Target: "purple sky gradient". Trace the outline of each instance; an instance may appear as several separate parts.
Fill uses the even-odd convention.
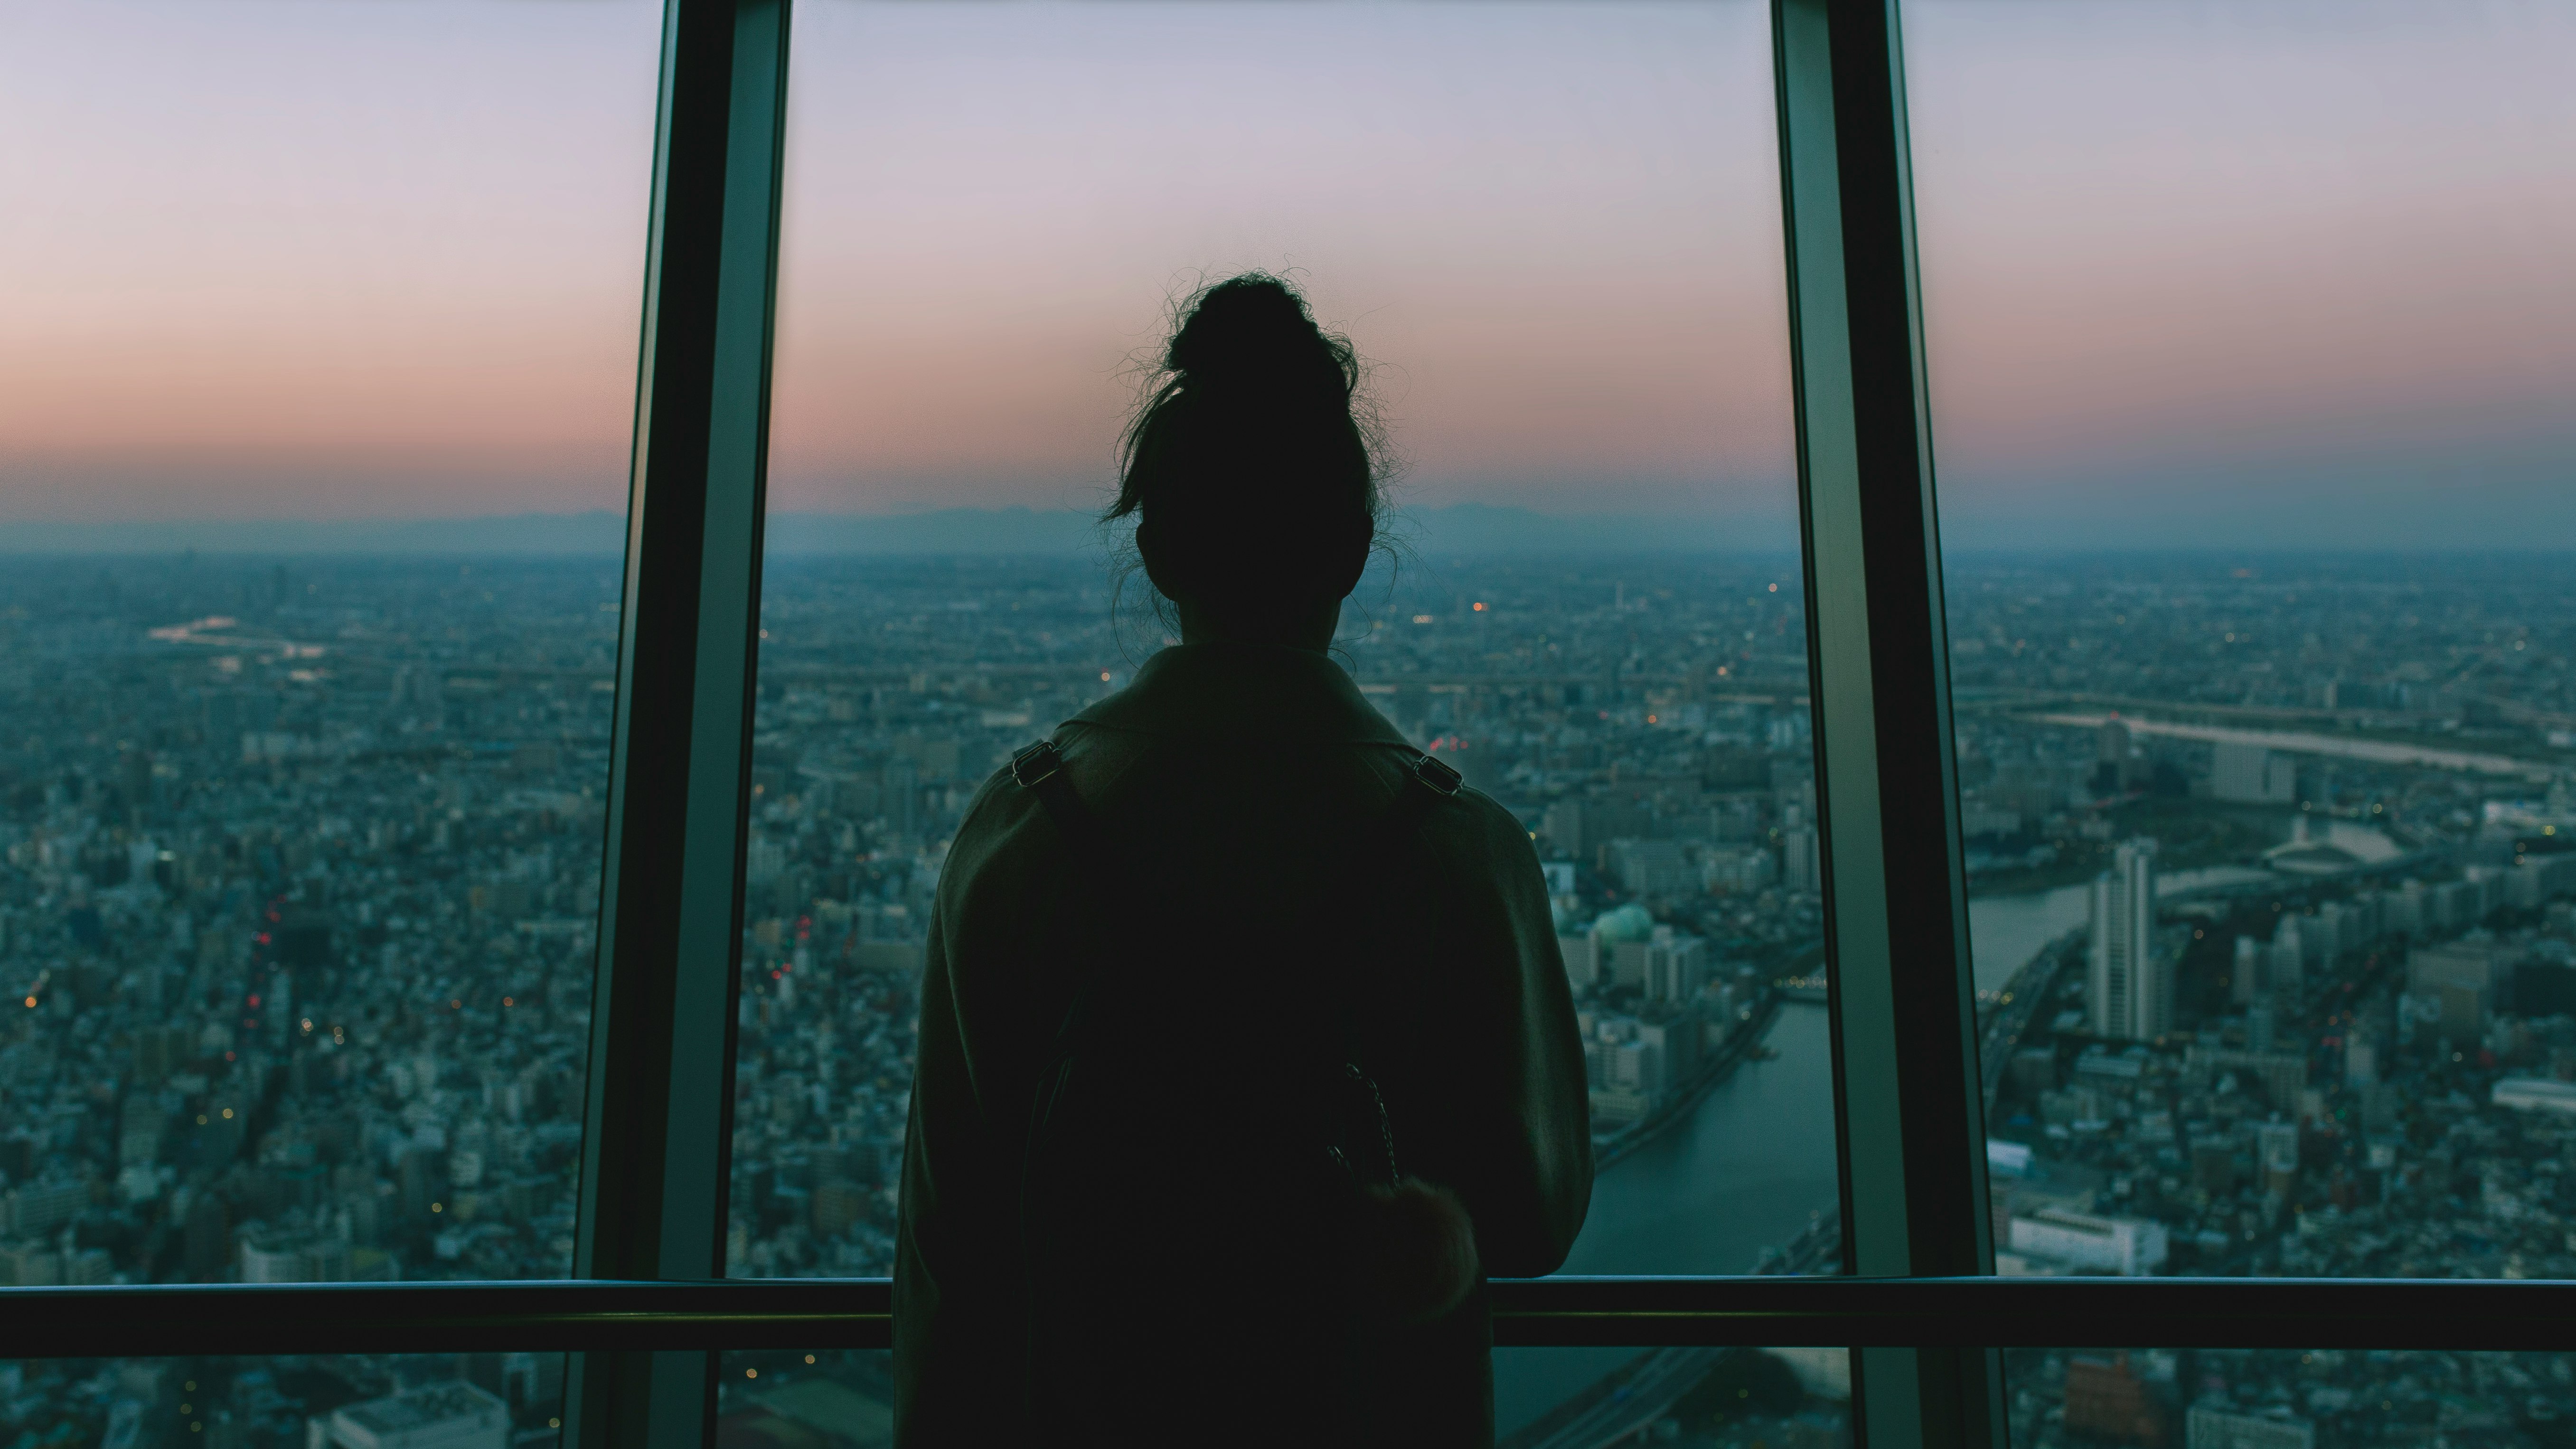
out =
[[[654,0],[367,0],[86,0],[0,6],[0,324],[0,520],[420,516],[625,506],[661,8]]]
[[[1946,536],[1988,543],[2576,544],[2576,90],[2565,77],[2576,48],[2576,8],[2551,0],[2222,0],[1907,0],[1906,57],[1930,371]]]
[[[1124,365],[1161,336],[1167,297],[1244,267],[1295,268],[1320,316],[1378,364],[1375,387],[1409,469],[1405,497],[1429,505],[1470,499],[1555,510],[1677,511],[1795,526],[1766,11],[1750,0],[1712,4],[811,6],[798,14],[773,434],[773,495],[779,508],[866,509],[982,501],[1096,507],[1135,381]]]
[[[1777,536],[1791,523],[1785,342],[1764,10],[1755,0],[1621,5],[802,4],[798,10],[772,477],[782,510],[1093,504],[1133,382],[1125,364],[1159,336],[1165,302],[1203,273],[1288,266],[1371,359],[1414,502],[1691,515],[1724,539]],[[2576,6],[2443,0],[1908,0],[1906,40],[1944,532],[1955,543],[2576,543],[2576,86]],[[417,517],[623,506],[659,8],[649,0],[92,0],[0,11],[0,519]]]

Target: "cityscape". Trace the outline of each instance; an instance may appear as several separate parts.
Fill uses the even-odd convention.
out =
[[[2562,1166],[2576,1119],[2575,603],[2561,558],[1953,558],[1947,606],[2001,1272],[2576,1277]],[[620,581],[613,558],[19,558],[0,570],[0,697],[21,725],[0,746],[0,1280],[17,1284],[553,1277],[570,1269]],[[1743,1067],[1791,1052],[1782,1024],[1827,995],[1802,583],[1790,557],[1413,558],[1347,607],[1338,657],[1404,732],[1522,817],[1543,862],[1585,1034],[1601,1189],[1723,1202],[1723,1185],[1650,1177],[1652,1145],[1721,1107]],[[740,1276],[880,1276],[888,1271],[924,924],[945,847],[976,788],[1010,752],[1123,682],[1165,635],[1134,593],[1110,607],[1097,564],[1076,558],[773,559],[767,571],[747,862],[727,1272]],[[2459,1436],[2548,1443],[2576,1397],[2551,1355],[2178,1353],[2008,1354],[2015,1441],[2276,1449]],[[338,1423],[454,1423],[458,1444],[549,1442],[562,1409],[559,1357],[25,1363],[0,1369],[0,1442],[362,1444]],[[1832,1366],[1779,1355],[1700,1355],[1585,1370],[1555,1410],[1503,1426],[1523,1445],[1588,1443],[1613,1375],[1621,1423],[1668,1443],[1843,1442]],[[722,1380],[738,1443],[884,1443],[882,1363],[829,1353],[747,1359]],[[1664,1272],[1833,1271],[1830,1140],[1813,1222],[1720,1263],[1673,1255]]]
[[[2006,1350],[2004,1357],[2010,1442],[2017,1448],[2118,1444],[2208,1449],[2309,1449],[2316,1445],[2494,1444],[2551,1449],[2568,1442],[2567,1408],[2576,1395],[2576,1373],[2565,1354],[2542,1352],[2417,1352],[2390,1350],[2236,1350],[2136,1348],[2081,1351]]]
[[[2576,868],[2569,658],[2576,613],[2552,563],[2487,560],[2375,578],[2357,569],[2245,569],[2153,586],[2112,576],[2047,613],[2085,669],[2030,662],[2026,631],[2049,595],[1995,582],[1953,595],[1963,814],[1988,873],[2042,884],[2085,872],[2070,931],[2022,962],[1981,960],[1993,1202],[2000,1271],[2504,1277],[2576,1276],[2561,1168],[2576,1124]]]

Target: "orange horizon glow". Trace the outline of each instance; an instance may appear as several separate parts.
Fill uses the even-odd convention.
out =
[[[1793,519],[1785,317],[1765,13],[1758,3],[1102,7],[1044,1],[1006,7],[816,3],[797,14],[770,470],[774,507],[819,513],[1096,505],[1167,304],[1201,279],[1252,266],[1290,270],[1368,359],[1411,504]],[[2141,498],[2262,537],[2301,538],[2310,520],[2402,541],[2441,516],[2576,526],[2576,97],[2556,76],[2576,23],[2564,6],[2136,0],[1908,0],[1906,45],[1928,355],[1945,519],[1960,527],[2117,536]],[[0,521],[455,517],[625,507],[661,7],[646,0],[393,0],[342,8],[273,0],[97,0],[0,14],[0,122],[22,143],[0,166]]]

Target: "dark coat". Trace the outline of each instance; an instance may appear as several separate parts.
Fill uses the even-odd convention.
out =
[[[1481,1290],[1446,1320],[1350,1346],[1363,1387],[1337,1409],[1319,1383],[1330,1346],[1265,1307],[1298,1300],[1298,1228],[1265,1218],[1262,1202],[1209,1203],[1210,1222],[1244,1225],[1234,1273],[1191,1269],[1203,1310],[1164,1332],[1134,1326],[1032,1343],[1020,1251],[1019,1176],[1037,1073],[1069,999],[1066,979],[1087,971],[1084,938],[1104,933],[1176,977],[1150,997],[1169,1006],[1150,1039],[1170,1042],[1174,1098],[1283,1020],[1319,981],[1357,1001],[1360,1055],[1382,1090],[1405,1172],[1455,1189],[1470,1213],[1487,1274],[1532,1277],[1558,1268],[1584,1219],[1591,1183],[1586,1081],[1570,996],[1531,839],[1511,814],[1471,789],[1437,802],[1382,873],[1398,884],[1376,918],[1352,916],[1360,841],[1403,789],[1414,752],[1328,656],[1286,647],[1224,644],[1168,647],[1132,683],[1064,724],[1055,738],[1073,784],[1121,858],[1103,871],[1073,857],[1039,801],[1000,771],[974,799],[947,857],[929,930],[895,1272],[897,1443],[909,1446],[1115,1441],[1123,1444],[1305,1442],[1346,1412],[1368,1422],[1356,1443],[1491,1444],[1490,1328]],[[1097,1367],[1099,1412],[1027,1424],[1030,1364],[1059,1359]],[[1135,1281],[1151,1285],[1161,1264],[1136,1251]],[[1173,1150],[1148,1138],[1138,1154]]]

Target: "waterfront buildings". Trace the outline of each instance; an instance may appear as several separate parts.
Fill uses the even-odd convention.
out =
[[[1689,1081],[1706,1050],[1705,1033],[1723,1007],[1705,1004],[1696,997],[1687,1002],[1654,1001],[1637,1014],[1590,1008],[1578,1012],[1595,1117],[1603,1126],[1621,1126],[1647,1116]]]
[[[1676,933],[1670,926],[1659,926],[1643,948],[1642,993],[1645,1001],[1681,1010],[1695,1006],[1711,980],[1712,968],[1707,942],[1699,937]]]

